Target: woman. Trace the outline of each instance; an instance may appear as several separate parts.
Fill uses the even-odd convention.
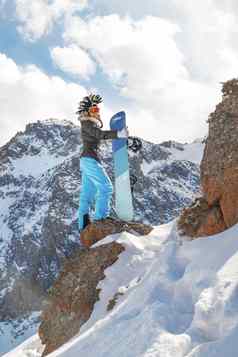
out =
[[[81,184],[78,215],[79,227],[80,232],[90,223],[89,212],[90,208],[95,200],[95,211],[93,220],[100,220],[110,216],[110,211],[111,201],[113,190],[112,184],[110,179],[102,165],[98,154],[98,150],[101,140],[105,140],[128,137],[128,132],[126,128],[119,131],[109,130],[102,130],[103,124],[100,115],[100,109],[98,105],[102,102],[102,98],[98,95],[91,94],[87,96],[80,102],[78,112],[79,116],[78,118],[81,123],[81,136],[83,144],[83,149],[80,158]]]

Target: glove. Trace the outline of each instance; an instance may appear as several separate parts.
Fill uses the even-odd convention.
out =
[[[126,128],[124,128],[121,130],[117,131],[117,137],[120,138],[128,138],[129,134],[127,126]]]

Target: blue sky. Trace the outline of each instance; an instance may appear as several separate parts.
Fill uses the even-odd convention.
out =
[[[63,41],[62,37],[63,25],[62,21],[61,21],[55,25],[53,30],[45,37],[41,38],[36,41],[26,41],[17,30],[17,21],[13,17],[8,17],[10,10],[4,10],[5,16],[2,17],[0,24],[0,33],[5,35],[1,36],[0,45],[0,52],[5,54],[10,58],[14,60],[18,65],[22,66],[30,64],[34,64],[50,76],[61,76],[65,81],[69,82],[73,81],[86,86],[90,84],[82,78],[78,78],[75,76],[65,72],[55,65],[50,56],[50,48],[54,47],[56,43],[59,46],[63,46]],[[116,95],[117,93],[116,89],[110,86],[106,77],[99,68],[92,81],[93,85],[94,86],[98,87],[103,94],[110,96],[113,102],[115,98],[112,94]],[[88,11],[84,11],[84,16],[88,15]],[[11,10],[15,8],[11,8]]]
[[[104,97],[102,113],[106,128],[111,115],[119,110],[126,110],[130,133],[155,142],[166,140],[191,141],[207,134],[206,118],[221,98],[220,89],[220,82],[237,76],[238,62],[238,47],[236,37],[236,28],[238,12],[235,0],[228,0],[224,2],[212,0],[195,3],[188,0],[182,1],[148,0],[144,2],[136,0],[124,2],[115,0],[28,0],[0,0],[0,145],[4,144],[19,130],[24,130],[26,123],[53,117],[72,120],[76,123],[75,110],[81,97],[93,89]]]

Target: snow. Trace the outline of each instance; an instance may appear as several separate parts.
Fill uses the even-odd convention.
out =
[[[144,175],[147,176],[149,172],[150,172],[156,168],[162,167],[161,166],[161,162],[156,161],[158,160],[153,160],[150,162],[145,161],[147,160],[143,160],[142,165],[142,170]],[[165,162],[164,160],[163,162]]]
[[[14,201],[14,199],[12,198],[7,197],[5,198],[0,198],[0,228],[1,226],[0,235],[0,270],[3,270],[5,262],[5,253],[8,245],[12,237],[12,232],[9,227],[8,227],[6,218],[8,217],[9,213],[9,208]]]
[[[203,143],[194,141],[196,142],[194,142],[189,144],[185,144],[183,148],[185,149],[183,150],[179,150],[175,148],[170,148],[169,150],[171,153],[174,161],[175,160],[187,160],[197,164],[200,164],[203,155],[204,145]]]
[[[12,169],[12,174],[16,177],[18,177],[22,175],[25,176],[30,176],[37,177],[41,175],[45,172],[61,164],[66,159],[63,155],[58,157],[53,155],[50,155],[47,149],[42,149],[40,154],[34,156],[34,160],[31,155],[26,155],[21,158],[19,158],[15,160],[11,159]],[[67,156],[67,159],[69,159],[69,156]]]
[[[45,119],[41,121],[40,121],[43,125],[54,126],[54,125],[65,126],[69,126],[69,125],[73,127],[74,125],[73,123],[68,120],[64,119],[52,118],[47,118],[49,119]]]
[[[112,241],[116,241],[124,245],[126,249],[120,255],[118,260],[105,271],[106,278],[100,282],[98,286],[101,290],[100,299],[95,305],[89,320],[82,326],[80,334],[49,356],[52,357],[75,357],[81,355],[87,357],[103,357],[107,356],[122,357],[236,357],[238,348],[238,224],[224,232],[216,235],[191,241],[183,240],[178,235],[173,221],[168,224],[156,227],[148,236],[138,237],[132,234],[126,233],[112,235],[99,242],[95,246],[102,245]],[[38,337],[36,336],[6,355],[4,357],[39,357],[43,348]],[[109,302],[114,299],[115,306],[108,311]]]
[[[42,355],[43,350],[43,346],[40,345],[38,336],[37,335],[33,335],[25,341],[19,346],[12,351],[6,354],[2,355],[2,356],[7,357],[5,356],[26,357],[38,357]]]
[[[198,165],[199,165],[202,159],[204,148],[204,144],[200,142],[195,142],[188,144],[186,144],[182,145],[183,150],[180,149],[175,147],[168,148],[164,148],[162,149],[167,151],[171,154],[168,159],[157,161],[159,160],[154,160],[150,162],[143,160],[142,166],[142,170],[145,176],[149,174],[153,170],[162,168],[165,164],[167,165],[172,162],[175,161],[180,161],[184,160],[192,162]]]
[[[29,317],[21,321],[4,322],[0,322],[0,343],[1,349],[0,356],[2,356],[7,350],[8,352],[10,348],[13,348],[21,343],[25,340],[28,339],[28,346],[29,344],[29,337],[35,334],[36,329],[38,325],[36,322],[39,316],[39,312],[35,312]]]

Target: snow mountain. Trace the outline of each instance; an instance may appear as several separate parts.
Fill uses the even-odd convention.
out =
[[[19,133],[0,149],[0,278],[0,355],[8,351],[34,333],[38,325],[38,320],[46,292],[57,276],[63,260],[70,255],[79,244],[79,237],[77,225],[77,212],[80,180],[79,161],[81,146],[79,127],[68,121],[59,121],[55,118],[26,125],[25,131]],[[179,214],[183,207],[188,206],[199,191],[199,165],[203,151],[204,145],[200,140],[190,144],[182,144],[170,141],[158,145],[143,140],[143,148],[139,154],[130,153],[131,171],[138,179],[134,192],[135,220],[157,225],[169,222]],[[106,142],[102,147],[103,163],[112,179],[113,177],[110,142]]]

